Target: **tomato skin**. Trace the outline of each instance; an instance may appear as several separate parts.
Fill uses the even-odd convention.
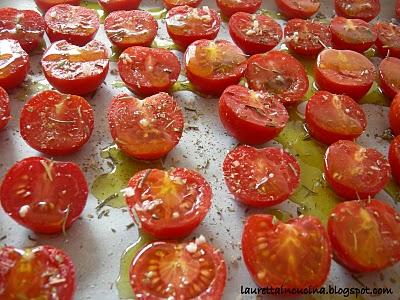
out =
[[[253,15],[243,12],[233,14],[229,21],[229,31],[233,41],[247,54],[251,55],[259,53],[267,52],[277,46],[282,38],[282,30],[279,24],[273,18],[263,15]],[[257,30],[254,29],[255,24],[257,24]]]
[[[378,51],[380,55],[384,57],[389,56],[393,57],[400,58],[400,26],[396,25],[392,23],[384,22],[376,22],[375,27],[378,33],[378,37],[376,41],[376,46]]]
[[[376,272],[394,264],[400,260],[400,215],[395,209],[384,203],[375,199],[370,200],[358,200],[342,202],[335,207],[330,216],[328,222],[328,232],[332,245],[334,254],[337,261],[353,272]],[[362,242],[363,248],[358,247],[357,240]]]
[[[389,148],[388,158],[391,168],[392,174],[394,178],[397,183],[400,183],[400,135],[397,135],[392,141]]]
[[[218,6],[222,12],[224,16],[229,17],[230,17],[234,14],[239,12],[243,12],[251,14],[255,13],[260,8],[262,0],[258,0],[216,0],[216,2]]]
[[[0,190],[0,197],[1,204],[6,213],[18,223],[23,226],[30,229],[34,232],[48,234],[59,233],[68,228],[79,218],[85,206],[88,195],[88,186],[85,178],[79,166],[71,162],[61,162],[53,161],[40,157],[30,157],[22,160],[14,164],[8,171],[4,177]],[[64,212],[69,208],[69,213]],[[27,206],[27,210],[23,208]]]
[[[171,10],[173,8],[180,6],[189,6],[194,8],[198,6],[201,2],[203,0],[163,0],[163,4],[165,8],[166,7],[167,10]]]
[[[52,7],[61,4],[66,4],[73,5],[77,6],[80,5],[80,0],[35,0],[36,5],[40,8],[39,9],[45,12],[51,8]]]
[[[379,69],[379,85],[383,92],[386,96],[392,99],[400,92],[400,59],[393,57],[387,57],[380,62]]]
[[[301,19],[306,19],[317,13],[320,7],[320,1],[318,0],[275,0],[278,10],[288,19],[300,18]]]
[[[127,11],[134,10],[138,9],[139,6],[142,1],[143,0],[98,0],[98,2],[104,10],[108,13],[116,11]]]
[[[400,0],[397,0],[396,5],[396,15],[399,19],[400,17]]]
[[[118,63],[118,67],[121,78],[124,82],[136,95],[149,96],[162,92],[168,91],[177,80],[179,76],[181,68],[180,63],[178,59],[173,52],[165,49],[150,48],[135,46],[127,49],[121,54]]]
[[[331,144],[341,140],[353,140],[360,136],[365,129],[367,124],[365,114],[360,105],[356,103],[353,99],[345,95],[335,95],[328,92],[320,91],[311,97],[306,106],[305,117],[307,128],[311,135],[318,140],[326,144]],[[355,128],[353,132],[344,132],[346,128],[350,129],[350,125]],[[340,122],[339,116],[343,118],[343,122]],[[352,124],[345,122],[349,122],[353,120]],[[334,115],[329,115],[330,111]],[[336,107],[336,105],[340,105],[340,107]],[[343,115],[337,115],[341,113]]]
[[[400,94],[396,95],[398,96],[395,96],[391,104],[389,114],[389,119],[390,127],[392,132],[395,136],[400,135]]]
[[[7,124],[11,117],[10,114],[10,108],[9,97],[6,91],[0,86],[0,130],[4,128]]]
[[[367,22],[372,20],[379,15],[380,9],[380,0],[335,0],[335,10],[337,15],[343,17],[350,19],[361,19]]]
[[[2,263],[0,266],[0,285],[2,288],[0,295],[0,299],[37,299],[45,297],[41,299],[50,299],[51,296],[61,300],[72,300],[76,289],[75,268],[71,258],[64,252],[60,249],[45,245],[46,246],[38,246],[34,248],[28,248],[23,250],[10,246],[0,247],[0,260]],[[57,284],[49,285],[50,278],[58,280],[65,280]],[[50,271],[53,275],[48,275]]]
[[[242,251],[245,264],[251,276],[258,286],[265,288],[289,288],[320,287],[327,279],[331,264],[331,247],[327,233],[319,219],[311,216],[304,216],[294,219],[289,220],[286,224],[278,220],[274,216],[266,214],[256,214],[247,218],[244,227],[242,238]],[[313,269],[307,269],[307,266],[313,266]],[[289,262],[289,257],[292,258],[293,262]]]

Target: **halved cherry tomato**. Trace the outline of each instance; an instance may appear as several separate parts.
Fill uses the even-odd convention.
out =
[[[348,19],[341,17],[336,17],[331,20],[330,28],[332,35],[332,41],[334,48],[339,49],[343,49],[352,50],[358,52],[363,52],[369,49],[375,42],[377,38],[377,33],[374,27],[373,27],[368,23],[360,19]]]
[[[126,201],[133,217],[137,216],[143,230],[148,233],[160,239],[167,239],[183,237],[189,235],[202,221],[205,217],[211,205],[212,190],[207,181],[199,174],[193,171],[182,168],[174,168],[167,171],[152,169],[144,170],[134,175],[129,182],[128,187],[131,191],[133,196],[126,196]]]
[[[305,118],[308,130],[313,137],[322,142],[327,144],[331,144],[340,140],[354,140],[362,134],[366,127],[366,117],[362,108],[362,107],[351,98],[345,95],[337,95],[323,91],[319,91],[311,97],[307,104],[305,114]]]
[[[331,214],[328,221],[328,232],[332,245],[334,254],[337,261],[352,271],[357,272],[369,272],[378,271],[394,264],[400,260],[400,215],[395,209],[384,203],[378,200],[374,200],[349,201],[338,204],[334,209]]]
[[[307,20],[299,19],[292,19],[287,22],[284,30],[285,34],[286,42],[287,47],[293,52],[303,56],[315,56],[319,53],[325,48],[331,46],[331,34],[328,26],[319,22]]]
[[[251,57],[248,61],[248,66],[245,73],[250,89],[258,90],[267,92],[277,96],[284,105],[289,105],[294,104],[301,100],[307,92],[309,84],[307,75],[303,65],[296,59],[292,56],[286,53],[278,51],[271,51],[264,54],[258,54]]]
[[[392,132],[395,136],[400,135],[400,94],[396,95],[398,96],[395,96],[391,104],[389,113],[389,117],[390,127]]]
[[[9,98],[7,93],[0,85],[0,129],[3,129],[7,124],[10,118],[11,118],[10,113],[10,109]]]
[[[93,40],[100,26],[100,21],[96,11],[91,9],[80,6],[74,6],[66,4],[63,4],[52,7],[45,14],[44,18],[46,25],[46,32],[51,42],[65,40],[72,44],[82,46]]]
[[[264,143],[274,138],[280,133],[287,123],[289,119],[288,113],[285,107],[280,103],[279,99],[269,94],[262,92],[256,92],[239,85],[235,85],[227,88],[219,99],[219,114],[221,122],[230,135],[234,137],[244,144],[259,144]]]
[[[136,94],[139,95],[149,96],[160,92],[167,91],[175,83],[179,76],[181,68],[180,63],[176,55],[168,50],[135,46],[127,49],[121,54],[118,63],[118,67],[120,75],[125,84]]]
[[[335,0],[335,10],[337,15],[340,16],[351,19],[361,19],[368,22],[377,17],[380,11],[380,0]]]
[[[1,21],[0,19],[0,39],[16,39],[24,50],[29,53],[36,49],[39,45],[39,43],[43,37],[45,28],[44,20],[40,14],[32,10],[20,10],[8,7],[0,8]]]
[[[29,57],[27,53],[22,49],[19,43],[16,40],[4,39],[0,41],[0,86],[7,90],[12,89],[20,85],[24,80],[28,72],[30,64],[29,63]]]
[[[121,49],[125,49],[132,46],[150,46],[156,35],[157,34],[158,24],[154,17],[149,12],[138,10],[132,11],[116,11],[109,14],[105,20],[104,26],[106,34],[110,41],[116,46]]]
[[[138,159],[142,159],[153,160],[161,158],[168,154],[178,143],[182,135],[184,123],[183,114],[180,108],[174,99],[166,93],[160,93],[142,100],[123,94],[119,95],[114,98],[108,112],[108,119],[112,137],[120,149],[128,155]]]
[[[224,16],[229,17],[236,13],[241,12],[252,14],[256,12],[260,8],[262,0],[216,0],[216,2],[221,11]]]
[[[212,95],[220,95],[228,86],[238,84],[246,68],[246,56],[237,46],[227,41],[223,40],[212,41],[208,40],[198,40],[190,45],[185,52],[184,60],[186,68],[187,77],[199,92]]]
[[[59,41],[51,45],[46,51],[41,62],[44,74],[51,85],[61,92],[75,95],[85,95],[96,90],[102,83],[107,75],[109,67],[108,50],[103,44],[97,41],[92,41],[83,47],[76,46],[71,44],[66,41]]]
[[[127,11],[139,9],[138,8],[142,0],[98,0],[98,2],[105,11],[109,13],[115,11]],[[128,21],[128,20],[129,19],[125,20]]]
[[[320,287],[326,280],[330,269],[331,261],[331,247],[327,233],[319,219],[311,216],[304,216],[289,220],[287,224],[280,221],[274,216],[257,214],[248,217],[245,224],[242,239],[242,250],[244,261],[248,270],[256,283],[261,287],[278,288],[291,288]]]
[[[65,4],[74,5],[78,6],[80,4],[80,0],[35,0],[36,5],[43,11],[46,11],[52,7],[61,4]]]
[[[342,50],[326,49],[319,54],[317,61],[317,66],[315,69],[315,79],[318,86],[321,90],[325,90],[334,93],[347,95],[357,101],[363,97],[370,89],[375,78],[375,68],[371,61],[361,54],[357,52],[349,50]]]
[[[71,258],[61,250],[50,246],[40,246],[33,248],[28,248],[23,250],[9,246],[0,248],[0,299],[49,299],[72,300],[75,290],[75,269]]]
[[[400,26],[396,25],[392,23],[384,22],[378,22],[375,26],[378,33],[378,37],[376,43],[377,48],[379,53],[383,56],[390,56],[400,58]]]
[[[386,96],[390,98],[395,98],[396,94],[400,93],[400,59],[393,57],[388,57],[383,59],[379,66],[379,83],[380,87]]]
[[[213,40],[217,35],[220,29],[221,20],[218,14],[214,9],[210,9],[206,6],[202,8],[194,8],[187,6],[179,6],[170,10],[167,15],[166,24],[168,33],[172,40],[178,45],[183,48],[185,48],[196,40],[204,39]]]
[[[144,247],[134,258],[130,270],[130,282],[136,299],[141,300],[176,298],[174,299],[202,299],[215,300],[222,299],[223,291],[225,286],[227,273],[225,263],[222,255],[220,251],[215,249],[211,244],[201,241],[194,243],[155,242]]]
[[[52,155],[65,155],[76,151],[84,145],[89,139],[92,133],[94,125],[94,115],[93,110],[90,105],[84,98],[77,96],[61,94],[56,91],[43,91],[32,97],[24,106],[21,113],[20,122],[20,132],[22,137],[31,147],[40,152]]]
[[[360,199],[364,199],[375,196],[386,184],[390,178],[390,167],[388,162],[384,156],[376,150],[371,148],[365,148],[351,141],[341,140],[331,145],[327,150],[325,156],[325,176],[326,180],[335,192],[340,196],[349,200]]]
[[[275,0],[278,9],[286,18],[290,19],[297,18],[306,19],[317,13],[320,7],[320,0]]]
[[[250,55],[260,53],[267,52],[277,46],[282,38],[282,30],[279,24],[275,20],[268,16],[264,15],[253,15],[243,12],[237,12],[229,19],[229,31],[233,41],[246,53]]]
[[[388,157],[392,172],[392,174],[397,183],[400,183],[400,135],[397,135],[392,141],[389,148],[389,153]],[[398,101],[397,105],[398,107],[399,103]]]
[[[54,233],[58,233],[70,227],[73,223],[80,215],[85,207],[88,194],[88,186],[84,176],[79,166],[71,162],[59,162],[40,157],[30,157],[18,162],[7,172],[1,185],[0,195],[1,199],[1,205],[7,214],[20,224],[36,232],[49,234]]]
[[[284,201],[295,191],[299,184],[300,180],[300,167],[295,157],[281,149],[271,147],[267,148],[259,149],[245,145],[242,145],[229,152],[226,157],[223,164],[223,169],[225,181],[229,190],[235,197],[239,201],[248,205],[256,207],[265,207],[275,205]]]
[[[196,7],[200,4],[202,0],[163,0],[163,5],[169,10],[175,7],[181,6],[185,6]]]

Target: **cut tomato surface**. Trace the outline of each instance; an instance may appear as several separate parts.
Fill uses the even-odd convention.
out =
[[[326,280],[330,269],[331,261],[331,248],[328,236],[320,220],[311,216],[304,216],[290,220],[286,223],[279,221],[276,217],[271,215],[262,214],[249,216],[245,223],[242,238],[242,250],[244,261],[250,274],[259,287],[281,288],[291,288],[320,287]]]
[[[337,15],[340,16],[351,19],[361,19],[368,22],[377,17],[380,11],[380,0],[335,0],[335,10]]]
[[[52,7],[61,4],[65,4],[74,5],[78,6],[80,4],[80,0],[35,0],[36,5],[43,11],[46,11]]]
[[[392,23],[384,22],[381,21],[375,24],[375,27],[378,33],[378,37],[376,43],[377,48],[379,53],[383,56],[390,56],[400,58],[400,26],[396,25]]]
[[[320,7],[320,0],[275,0],[278,9],[286,18],[290,19],[297,18],[306,19],[317,13]]]
[[[181,6],[189,6],[194,8],[195,7],[199,6],[202,0],[163,0],[163,5],[169,10],[176,7]]]
[[[265,207],[275,205],[287,199],[295,191],[299,184],[300,180],[300,167],[295,157],[281,149],[273,148],[267,148],[259,149],[246,145],[236,147],[228,153],[223,164],[223,169],[225,181],[229,190],[235,197],[239,201],[245,204],[256,207]]]
[[[183,114],[180,108],[174,99],[166,93],[160,93],[142,100],[123,94],[119,95],[114,98],[108,112],[108,118],[111,134],[120,149],[128,155],[138,159],[144,159],[153,160],[161,158],[168,154],[178,143],[182,135],[184,123]]]
[[[364,56],[357,52],[349,50],[344,50],[326,49],[320,53],[317,59],[317,66],[315,69],[315,79],[318,86],[321,90],[325,90],[334,93],[347,95],[357,101],[363,97],[370,89],[373,83],[376,74],[374,65]]]
[[[283,129],[289,120],[289,116],[286,109],[275,96],[262,92],[256,92],[239,85],[235,85],[227,88],[220,97],[219,104],[219,114],[221,122],[230,135],[234,137],[244,144],[259,144],[267,142],[277,136]]]
[[[7,124],[11,117],[10,114],[10,108],[9,97],[6,91],[0,86],[0,129],[3,129]]]
[[[229,17],[238,12],[243,12],[251,14],[255,13],[260,8],[262,0],[216,0],[216,2],[221,11],[224,16]]]
[[[59,41],[51,45],[46,51],[41,62],[44,74],[51,85],[61,92],[70,94],[81,95],[85,95],[96,90],[102,83],[107,75],[109,67],[108,50],[103,44],[97,41],[93,41],[82,47],[76,46],[71,44],[66,41]]]
[[[109,13],[111,12],[118,11],[129,11],[138,9],[139,6],[142,1],[143,0],[98,0],[98,2],[105,11]]]
[[[380,87],[386,96],[390,98],[394,98],[400,91],[400,59],[393,57],[388,57],[383,59],[379,66],[379,83]]]
[[[179,76],[181,68],[179,60],[173,52],[165,49],[149,48],[139,46],[135,46],[127,49],[121,54],[118,63],[118,67],[120,75],[125,84],[136,94],[139,95],[149,96],[161,92],[168,91],[177,80]]]
[[[32,97],[24,106],[21,113],[20,122],[20,133],[24,140],[33,148],[38,151],[51,155],[65,155],[76,151],[82,147],[89,139],[92,133],[94,126],[94,113],[89,103],[83,98],[79,96],[61,94],[55,91],[43,91]]]
[[[223,292],[225,286],[227,273],[226,266],[221,252],[208,243],[203,241],[199,238],[200,241],[185,243],[163,242],[155,242],[144,247],[134,258],[130,270],[130,282],[136,299],[141,300],[147,300],[166,299],[172,297],[178,299],[197,299],[218,300],[222,298]]]
[[[245,74],[249,87],[254,90],[264,91],[277,96],[284,105],[291,105],[300,101],[305,95],[308,89],[309,83],[307,75],[303,65],[296,59],[292,56],[284,52],[276,51],[271,51],[264,54],[258,54],[251,57],[247,62],[248,66],[246,70]]]
[[[282,30],[279,24],[275,20],[268,16],[259,14],[251,14],[243,12],[237,12],[229,19],[229,31],[233,41],[246,53],[250,55],[260,53],[267,52],[278,45],[282,38]]]
[[[34,248],[20,249],[10,246],[0,247],[0,299],[8,300],[15,299],[49,299],[72,300],[75,292],[75,269],[71,258],[61,250],[50,246],[39,246]]]
[[[338,204],[334,209],[328,220],[328,231],[336,260],[347,268],[354,272],[372,272],[381,270],[396,263],[400,260],[400,215],[394,208],[378,200],[371,200],[349,201]]]
[[[388,157],[391,168],[392,174],[394,178],[397,183],[400,183],[400,135],[397,135],[392,141],[389,148],[389,152]],[[399,105],[399,102],[396,104]]]
[[[2,183],[0,192],[1,204],[6,213],[14,219],[18,223],[38,233],[59,233],[70,227],[75,220],[79,217],[85,207],[88,194],[88,186],[84,176],[79,166],[71,162],[60,162],[38,157],[30,157],[16,163],[6,174]]]
[[[325,178],[334,191],[340,196],[349,200],[360,199],[364,199],[375,196],[388,182],[390,178],[390,165],[384,156],[376,150],[371,148],[365,148],[351,141],[341,140],[331,145],[327,150],[325,156]]]
[[[126,196],[126,201],[133,217],[137,216],[143,230],[148,233],[160,239],[174,239],[189,235],[201,222],[205,217],[211,205],[212,190],[207,181],[199,174],[193,171],[182,168],[174,168],[167,171],[155,169],[144,170],[134,175],[129,182],[128,187],[134,196]]]
[[[306,125],[308,130],[313,137],[322,142],[327,144],[331,144],[340,140],[353,140],[360,136],[366,128],[367,122],[365,114],[361,106],[348,96],[344,95],[338,95],[323,91],[319,91],[313,95],[307,103],[305,114]]]
[[[400,135],[400,94],[398,94],[393,100],[390,107],[389,116],[390,127],[392,131],[392,132],[395,136]]]

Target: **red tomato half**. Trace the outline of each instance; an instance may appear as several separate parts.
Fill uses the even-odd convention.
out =
[[[286,200],[295,191],[299,184],[300,180],[300,167],[295,158],[291,155],[282,149],[272,148],[259,149],[245,145],[236,148],[228,153],[223,164],[223,170],[226,184],[229,190],[235,197],[239,201],[248,205],[256,207],[266,207],[275,205]]]
[[[320,287],[326,280],[330,269],[331,261],[331,248],[328,236],[321,222],[317,218],[310,216],[304,216],[291,220],[287,223],[282,222],[272,215],[263,215],[259,214],[248,217],[246,221],[242,237],[242,250],[244,261],[248,270],[256,283],[261,287],[278,288],[289,288]]]
[[[400,135],[397,135],[392,141],[389,148],[389,153],[388,157],[392,172],[392,174],[397,183],[400,183]],[[397,101],[397,106],[399,105],[399,101]]]
[[[153,160],[161,158],[168,154],[178,143],[182,135],[184,123],[183,114],[175,100],[166,93],[160,93],[142,100],[123,94],[116,96],[112,102],[108,112],[108,119],[112,137],[120,149],[128,155],[138,159]]]
[[[331,144],[340,140],[354,140],[362,134],[366,127],[366,117],[361,106],[348,96],[344,95],[335,95],[325,91],[321,91],[314,94],[307,103],[305,114],[305,118],[308,130],[313,137],[322,142],[327,144]]]
[[[332,245],[334,254],[337,261],[352,271],[357,272],[372,272],[381,270],[396,263],[400,260],[400,214],[394,209],[381,201],[375,200],[349,201],[338,204],[334,209],[328,220],[328,232]]]
[[[9,246],[0,248],[0,299],[49,299],[72,300],[75,290],[75,269],[71,258],[61,250],[50,246],[40,246],[33,248],[28,248],[23,250]]]
[[[238,83],[243,75],[246,68],[246,56],[237,46],[227,41],[223,40],[212,41],[208,40],[198,40],[189,46],[185,53],[184,59],[187,77],[199,92],[212,95],[220,95],[227,87]]]
[[[119,56],[118,67],[120,75],[125,84],[136,94],[139,95],[149,96],[161,92],[169,90],[179,77],[181,68],[180,63],[175,54],[168,50],[164,49],[149,48],[136,46],[127,49]]]
[[[274,138],[280,133],[287,123],[289,119],[288,113],[285,107],[280,103],[279,99],[266,93],[252,91],[245,87],[238,85],[227,87],[219,101],[219,114],[221,122],[230,135],[234,137],[244,144],[259,144],[264,143]]]
[[[348,95],[356,101],[362,98],[370,89],[375,78],[375,68],[371,61],[361,54],[350,50],[342,50],[326,49],[319,54],[317,61],[317,66],[315,69],[315,79],[318,86],[321,90],[325,90],[332,93]]]
[[[379,53],[383,56],[390,56],[400,58],[400,26],[396,25],[392,23],[384,22],[378,22],[375,26],[378,33],[378,37],[376,43],[377,48]]]
[[[297,18],[306,19],[317,13],[320,7],[320,0],[275,0],[276,6],[277,4],[278,9],[286,18],[290,19]]]
[[[169,10],[175,7],[181,6],[185,6],[196,7],[200,4],[202,0],[163,0],[163,5]]]
[[[181,6],[171,9],[168,13],[166,21],[167,30],[169,35],[174,42],[181,47],[185,48],[196,40],[205,39],[211,40],[215,39],[220,29],[220,17],[216,11],[207,7],[199,8],[194,8],[187,6]]]
[[[301,100],[305,95],[308,89],[309,84],[307,75],[303,65],[292,56],[284,52],[276,51],[271,51],[264,54],[258,54],[251,57],[248,61],[248,66],[245,73],[250,89],[258,90],[267,92],[277,96],[283,104],[288,105],[294,104]]]
[[[298,19],[292,19],[287,22],[284,31],[286,40],[286,44],[291,51],[300,55],[305,56],[315,56],[319,54],[325,47],[331,47],[331,34],[328,26],[324,24],[314,21]]]
[[[98,31],[100,25],[100,21],[96,11],[91,9],[80,6],[73,6],[66,4],[52,7],[45,14],[44,18],[46,25],[46,32],[51,42],[65,40],[72,44],[83,46],[92,40]]]
[[[373,27],[368,23],[360,19],[348,19],[341,17],[336,17],[331,20],[330,28],[332,35],[332,41],[334,48],[339,49],[344,49],[351,50],[362,53],[370,48],[375,42],[377,38],[377,33],[374,27]]]
[[[78,6],[80,4],[80,0],[35,0],[36,5],[43,11],[46,11],[52,7],[61,4],[67,4],[74,5]]]
[[[1,204],[6,213],[12,217],[18,223],[36,232],[49,234],[62,232],[65,229],[69,228],[72,224],[81,214],[85,206],[88,195],[88,186],[84,176],[79,166],[71,162],[60,162],[38,157],[30,157],[16,163],[6,174],[2,183],[0,193],[1,199]]]
[[[138,8],[142,0],[98,0],[98,2],[102,7],[105,11],[109,13],[115,11],[127,11],[139,9]],[[129,19],[125,20],[128,21],[128,20]]]
[[[229,31],[233,41],[246,53],[250,55],[260,53],[267,52],[277,46],[282,38],[282,30],[279,24],[275,20],[268,16],[259,14],[252,15],[244,12],[237,12],[229,19]]]
[[[144,247],[134,258],[130,270],[130,282],[136,299],[141,300],[172,299],[198,299],[217,300],[222,299],[223,291],[225,286],[227,273],[225,263],[221,252],[208,243],[204,242],[179,243],[167,242],[155,242]],[[151,280],[149,280],[149,274],[151,274]]]
[[[97,41],[93,41],[82,47],[76,46],[71,44],[66,41],[60,41],[51,45],[46,51],[41,62],[44,74],[51,85],[61,92],[70,94],[85,95],[94,91],[101,85],[107,75],[109,67],[108,50],[103,44]]]
[[[384,156],[376,150],[371,148],[365,148],[351,141],[341,140],[331,145],[327,150],[325,156],[325,176],[326,180],[335,192],[340,196],[348,200],[361,199],[366,199],[375,196],[386,184],[390,178],[390,167],[388,162]]]
[[[31,52],[38,47],[41,40],[44,34],[45,26],[43,19],[40,14],[32,10],[20,10],[8,7],[0,8],[0,13],[1,17],[0,24],[0,39],[13,39],[18,41],[23,49],[27,52]]]
[[[352,19],[361,19],[368,22],[377,17],[380,11],[380,0],[335,0],[335,10],[337,15],[347,18]]]
[[[156,35],[157,34],[158,24],[154,17],[149,12],[138,10],[132,11],[116,11],[109,14],[105,20],[104,26],[106,34],[110,41],[116,46],[121,49],[125,49],[132,46],[150,46]]]
[[[398,94],[393,100],[390,107],[389,116],[390,127],[392,132],[395,136],[400,135],[400,94]]]
[[[61,94],[56,91],[45,91],[37,94],[30,99],[24,106],[21,113],[20,122],[20,133],[24,140],[33,148],[38,151],[51,155],[65,155],[76,151],[84,145],[89,139],[92,133],[94,125],[94,115],[93,110],[88,102],[83,98],[79,96],[67,95]]]
[[[29,63],[29,57],[27,53],[22,49],[20,45],[16,40],[5,39],[0,41],[0,86],[7,90],[15,88],[21,84],[24,80],[28,72],[30,64]]]
[[[9,98],[7,93],[0,85],[0,129],[3,129],[7,124],[11,117],[10,114],[10,107]]]
[[[379,66],[379,84],[382,90],[386,96],[390,98],[395,98],[396,94],[400,93],[400,59],[393,57],[388,57],[383,59]]]
[[[137,216],[144,231],[160,239],[174,239],[189,235],[202,221],[206,215],[211,205],[212,190],[206,180],[199,174],[193,171],[182,168],[174,168],[167,171],[152,169],[144,170],[134,175],[129,182],[128,189],[131,189],[133,196],[127,196],[126,201],[133,217]]]
[[[222,13],[224,16],[229,17],[236,13],[241,12],[243,12],[251,14],[255,13],[260,8],[262,0],[216,0],[216,2]]]

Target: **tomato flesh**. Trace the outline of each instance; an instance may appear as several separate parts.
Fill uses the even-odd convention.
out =
[[[76,5],[76,6],[80,5],[80,0],[35,0],[36,5],[43,11],[45,12],[52,7],[57,5],[62,4]]]
[[[166,10],[170,10],[173,8],[180,6],[189,6],[194,8],[195,7],[199,6],[202,0],[163,0],[163,5],[168,9]]]
[[[111,12],[118,11],[129,11],[138,9],[139,6],[142,0],[98,0],[98,2],[105,11],[109,13]]]
[[[351,19],[361,19],[368,22],[377,17],[380,11],[380,0],[335,0],[335,10],[337,15],[340,16]]]
[[[400,135],[400,94],[395,97],[394,98],[391,104],[389,114],[389,119],[390,127],[392,132],[395,136]]]
[[[378,22],[375,26],[378,33],[378,37],[376,42],[376,46],[380,54],[385,57],[388,56],[400,58],[400,26],[396,25],[392,23],[384,22]]]
[[[398,134],[392,141],[389,148],[388,158],[390,164],[393,177],[397,183],[400,183],[400,137]]]
[[[256,12],[260,8],[262,0],[216,0],[216,2],[221,11],[224,16],[229,17],[236,13],[241,12],[252,14]]]
[[[317,13],[320,7],[320,0],[275,0],[278,9],[286,18],[291,19],[297,18],[306,19]]]
[[[9,97],[6,91],[0,86],[0,129],[3,129],[7,124],[11,117],[10,114],[10,108]]]
[[[383,59],[379,66],[379,83],[380,87],[385,95],[390,98],[394,98],[400,91],[400,59],[393,57],[388,57]]]

